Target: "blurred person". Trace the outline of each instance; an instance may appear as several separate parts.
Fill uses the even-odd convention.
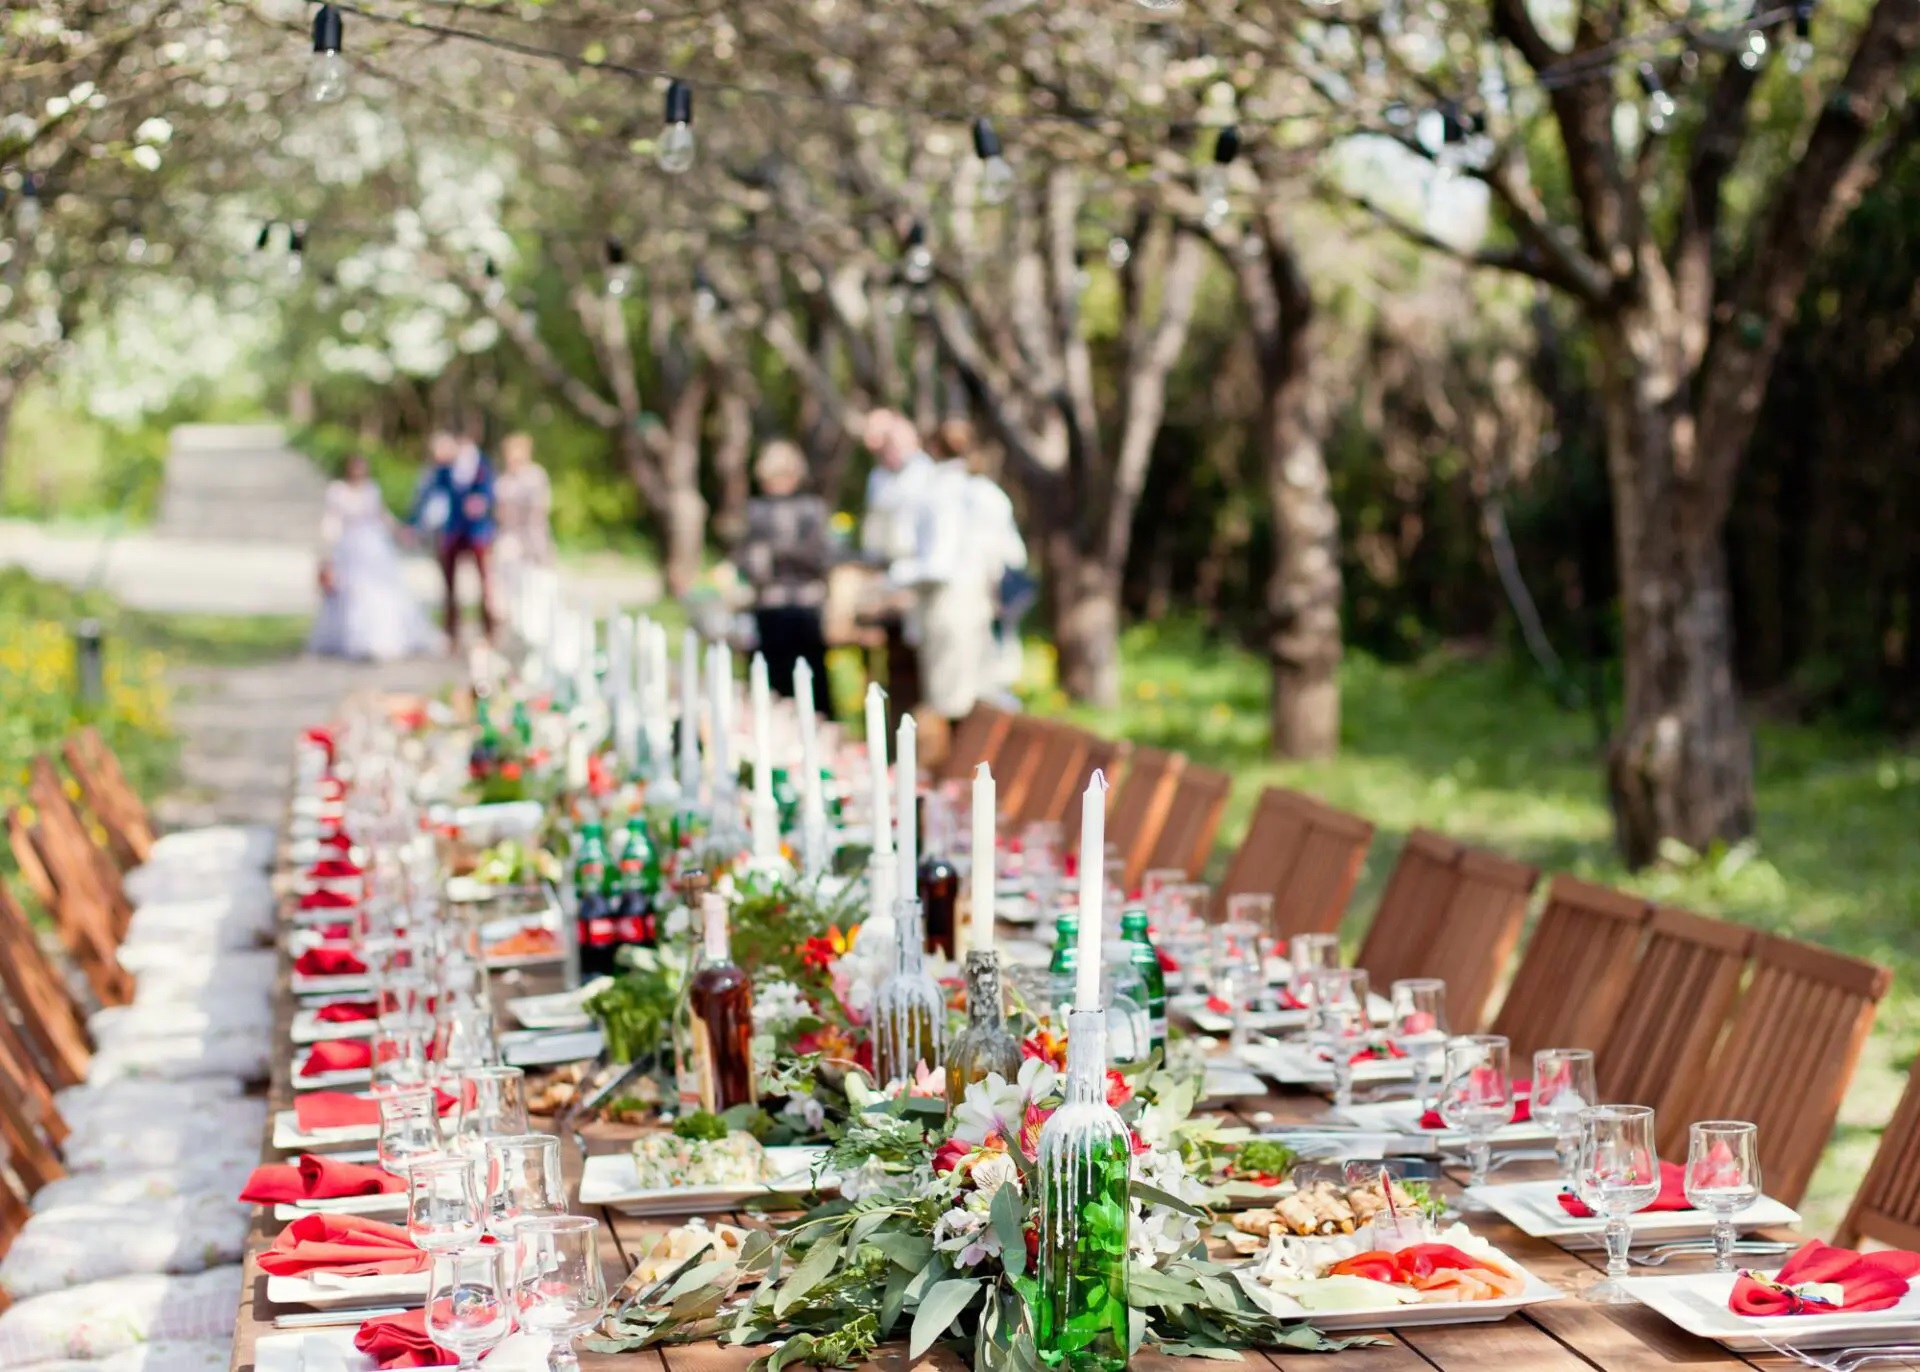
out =
[[[875,461],[867,483],[861,533],[862,553],[882,566],[910,554],[913,546],[913,507],[934,466],[912,422],[897,411],[881,408],[867,413],[863,429],[863,443]]]
[[[463,557],[472,561],[480,582],[479,608],[484,636],[490,640],[494,630],[487,556],[495,533],[494,477],[490,463],[473,438],[442,430],[435,433],[428,444],[432,465],[416,494],[408,522],[433,537],[445,587],[443,619],[450,652],[459,650],[458,566]]]
[[[535,461],[532,437],[522,431],[504,437],[500,446],[502,469],[494,481],[494,515],[497,532],[491,556],[493,588],[508,599],[514,595],[526,568],[551,566],[553,559],[551,531],[551,486],[547,471]]]
[[[783,439],[766,443],[754,464],[754,477],[761,493],[747,503],[745,529],[732,558],[751,588],[758,643],[767,663],[770,685],[780,696],[792,697],[795,664],[805,660],[813,672],[817,703],[828,700],[822,610],[827,592],[826,575],[831,558],[830,512],[823,498],[800,491],[807,475],[807,462],[798,446]]]
[[[317,655],[384,662],[433,651],[439,644],[425,613],[408,587],[394,535],[398,524],[385,505],[364,456],[356,453],[347,458],[342,479],[330,482],[326,488],[322,519],[323,558],[320,575],[322,603],[309,638],[308,651]]]

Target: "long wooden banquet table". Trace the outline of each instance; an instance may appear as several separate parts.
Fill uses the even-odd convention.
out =
[[[1499,1323],[1458,1324],[1380,1332],[1381,1343],[1330,1354],[1247,1351],[1247,1366],[1291,1369],[1330,1368],[1332,1357],[1343,1372],[1486,1372],[1495,1367],[1557,1372],[1629,1372],[1680,1365],[1701,1369],[1792,1368],[1800,1364],[1772,1354],[1738,1354],[1683,1332],[1644,1306],[1588,1304],[1572,1293],[1561,1301],[1535,1305]],[[702,1342],[614,1355],[581,1352],[584,1372],[743,1372],[761,1349]],[[257,1339],[275,1332],[275,1317],[300,1313],[302,1308],[271,1305],[257,1257],[284,1225],[261,1206],[249,1235],[245,1285],[230,1368],[252,1372]],[[1572,1292],[1605,1264],[1602,1253],[1571,1253],[1546,1240],[1531,1238],[1495,1216],[1474,1217],[1474,1229],[1539,1276]],[[607,1291],[614,1292],[656,1237],[686,1218],[637,1219],[598,1207]],[[1313,1123],[1328,1111],[1324,1098],[1304,1092],[1235,1100],[1215,1113],[1256,1128]],[[274,992],[276,1048],[269,1100],[274,1112],[293,1107],[291,1024],[296,1004],[290,985],[290,962],[283,943]],[[895,1371],[968,1372],[964,1360],[940,1348],[910,1364],[904,1341],[870,1365]],[[630,1126],[592,1124],[581,1131],[591,1154],[624,1152],[638,1131]],[[1209,1365],[1143,1350],[1130,1363],[1137,1372],[1165,1372]],[[575,1195],[583,1156],[564,1133],[562,1151]],[[1680,1257],[1658,1270],[1668,1275],[1708,1268],[1706,1260]],[[532,994],[560,988],[523,975],[509,994]],[[765,1226],[765,1216],[739,1213],[708,1218],[744,1226]],[[272,1147],[270,1115],[262,1161],[288,1161],[292,1155]],[[1920,1372],[1920,1360],[1876,1362],[1873,1366]],[[1503,1175],[1524,1179],[1528,1171],[1518,1166]],[[1766,1231],[1766,1237],[1795,1238],[1789,1231]],[[536,1132],[549,1123],[535,1118]]]

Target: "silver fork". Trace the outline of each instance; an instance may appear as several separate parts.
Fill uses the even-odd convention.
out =
[[[1821,1357],[1817,1353],[1797,1348],[1789,1344],[1778,1344],[1763,1338],[1761,1342],[1774,1352],[1822,1372],[1852,1372],[1860,1366],[1877,1361],[1903,1360],[1920,1354],[1920,1344],[1908,1344],[1846,1349]]]
[[[1711,1258],[1715,1251],[1711,1241],[1703,1242],[1678,1242],[1628,1254],[1628,1261],[1638,1266],[1661,1267],[1676,1257],[1702,1256]],[[1752,1256],[1781,1255],[1792,1251],[1795,1245],[1763,1240],[1742,1240],[1735,1243],[1732,1252]]]

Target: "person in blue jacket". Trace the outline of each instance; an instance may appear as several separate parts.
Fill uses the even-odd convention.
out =
[[[430,439],[429,452],[433,462],[416,494],[409,521],[425,537],[433,540],[445,585],[444,622],[450,650],[459,651],[458,566],[463,557],[471,559],[480,582],[479,608],[483,631],[490,640],[494,630],[487,555],[495,533],[493,472],[489,461],[474,439],[439,430]]]

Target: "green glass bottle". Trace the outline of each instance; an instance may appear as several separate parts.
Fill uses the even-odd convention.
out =
[[[1164,1064],[1166,1057],[1168,1016],[1165,980],[1158,953],[1151,940],[1146,913],[1143,909],[1133,908],[1123,912],[1121,923],[1122,938],[1127,943],[1131,962],[1138,971],[1146,989],[1148,1006],[1150,1046]]]
[[[644,817],[637,813],[629,817],[625,829],[625,839],[618,865],[618,895],[615,907],[616,935],[619,943],[652,946],[656,943],[654,901],[659,885],[660,868],[657,854],[647,832]]]
[[[582,977],[589,979],[612,971],[616,932],[613,907],[608,895],[610,866],[600,821],[589,820],[582,823],[574,863],[575,920]]]
[[[523,750],[531,747],[533,736],[532,719],[524,700],[515,702],[511,714],[512,728]]]
[[[1072,975],[1075,971],[1077,963],[1078,920],[1077,913],[1064,912],[1057,916],[1055,924],[1055,943],[1049,971],[1056,975]]]

